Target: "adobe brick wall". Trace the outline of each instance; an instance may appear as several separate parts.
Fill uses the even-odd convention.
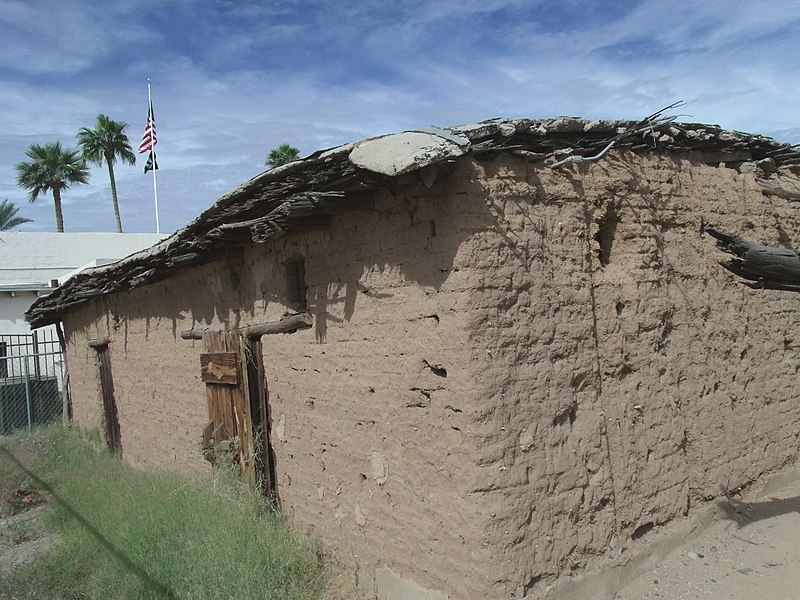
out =
[[[508,597],[513,592],[538,598],[558,576],[605,564],[650,529],[685,513],[690,506],[737,488],[797,459],[800,414],[795,395],[800,307],[791,293],[747,289],[716,263],[723,256],[700,230],[709,223],[776,246],[783,240],[800,241],[800,218],[794,204],[761,193],[751,173],[674,158],[623,153],[596,164],[560,172],[526,168],[520,161],[499,160],[480,166],[500,227],[482,235],[483,257],[496,255],[492,278],[475,290],[468,304],[478,311],[471,338],[476,350],[471,370],[479,376],[484,418],[475,433],[482,459],[475,489],[485,489],[493,520],[486,532],[486,543],[497,549],[497,577],[491,596]]]

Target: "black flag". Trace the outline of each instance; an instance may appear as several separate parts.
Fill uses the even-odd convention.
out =
[[[148,158],[144,168],[145,175],[149,170],[153,170],[153,169],[157,170],[159,169],[155,153],[152,149],[148,156]]]

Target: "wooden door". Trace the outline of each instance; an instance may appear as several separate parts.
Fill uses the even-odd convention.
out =
[[[242,478],[255,488],[268,495],[273,492],[271,468],[263,363],[260,340],[248,340],[240,332],[207,331],[203,334],[204,352],[201,356],[201,379],[205,382],[209,420],[203,432],[204,452],[206,459],[213,462],[223,457],[231,460],[239,466]]]
[[[268,392],[263,361],[263,351],[260,336],[248,338],[245,342],[245,352],[247,377],[249,386],[249,396],[252,419],[252,423],[254,454],[254,465],[256,472],[256,482],[262,494],[277,500],[276,494],[273,452],[270,440],[270,421],[268,397]]]
[[[105,434],[106,442],[110,452],[121,457],[122,451],[120,429],[117,408],[115,399],[108,344],[102,344],[94,347],[97,353],[97,361],[103,405],[105,425]]]

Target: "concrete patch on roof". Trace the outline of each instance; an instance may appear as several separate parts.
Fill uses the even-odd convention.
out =
[[[445,137],[438,133],[432,133],[411,131],[367,140],[356,145],[349,156],[349,160],[357,166],[371,171],[391,176],[401,175],[445,159],[463,155],[470,142],[465,138],[466,144],[453,141],[456,137],[449,134]]]
[[[517,123],[523,121],[515,120],[492,119],[477,123],[458,126],[449,128],[453,133],[468,137],[470,139],[479,139],[500,134],[501,136],[508,137],[515,134],[517,130]]]
[[[337,156],[342,153],[350,151],[357,146],[357,142],[350,143],[339,146],[322,151],[319,154],[319,158],[326,159]]]

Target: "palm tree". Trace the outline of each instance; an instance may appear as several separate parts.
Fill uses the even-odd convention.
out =
[[[114,121],[104,114],[97,114],[96,129],[82,128],[77,135],[78,141],[83,153],[83,157],[92,164],[102,165],[104,161],[107,165],[110,180],[113,206],[116,221],[117,231],[121,234],[122,228],[113,166],[117,158],[130,165],[135,165],[136,158],[124,131],[127,127],[127,123]]]
[[[299,150],[293,147],[288,144],[284,143],[273,149],[269,153],[266,160],[266,165],[271,169],[296,160],[299,158]]]
[[[16,216],[19,209],[15,204],[7,200],[0,202],[0,231],[7,231],[21,224],[32,222],[32,220],[27,218]]]
[[[25,153],[33,162],[20,162],[15,167],[17,171],[17,185],[30,191],[28,198],[30,202],[35,202],[41,194],[51,190],[55,206],[56,226],[59,233],[64,233],[63,217],[61,202],[61,191],[76,183],[87,184],[89,177],[89,172],[79,150],[71,148],[62,148],[60,141],[55,141],[44,145],[32,144]]]

